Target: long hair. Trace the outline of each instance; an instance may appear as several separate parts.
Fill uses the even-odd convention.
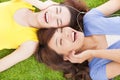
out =
[[[59,55],[53,50],[48,46],[48,44],[51,38],[56,30],[57,29],[51,28],[47,29],[42,29],[38,30],[37,34],[38,36],[39,41],[40,39],[39,47],[36,53],[35,52],[36,59],[40,62],[44,63],[45,64],[51,68],[55,70],[58,70],[63,72],[64,73],[64,77],[66,77],[67,79],[71,78],[69,79],[76,80],[91,80],[89,74],[88,62],[85,62],[81,64],[74,64],[68,61],[64,61],[63,58],[63,56],[61,55]]]
[[[84,0],[64,0],[63,4],[62,2],[61,4],[62,4],[68,8],[70,12],[71,16],[70,23],[71,24],[67,25],[74,29],[82,31],[81,30],[81,28],[83,32],[83,17],[85,14],[85,13],[89,11],[89,9]],[[79,23],[78,24],[78,22],[79,22]]]

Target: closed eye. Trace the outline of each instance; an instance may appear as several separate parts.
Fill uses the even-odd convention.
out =
[[[56,7],[56,14],[60,14],[62,10],[61,7],[59,8],[60,7]]]
[[[57,26],[59,26],[59,20],[57,18]]]
[[[60,41],[60,45],[62,45],[63,40],[61,38]]]
[[[57,25],[58,27],[62,26],[62,22],[61,18],[57,18],[56,23],[57,21]],[[60,15],[62,10],[60,6],[60,8],[58,7],[56,7],[56,14],[59,15]]]
[[[63,31],[63,28],[60,29],[62,34]]]
[[[62,20],[61,19],[57,19],[56,23],[57,21],[57,25],[58,27],[62,26]]]
[[[58,7],[56,7],[56,14],[58,14]]]

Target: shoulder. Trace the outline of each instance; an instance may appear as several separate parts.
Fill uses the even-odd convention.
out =
[[[23,43],[22,43],[19,48],[25,50],[33,52],[32,51],[34,52],[36,49],[38,45],[38,42],[36,41],[27,41]]]
[[[96,19],[104,16],[104,14],[95,8],[92,9],[85,14],[84,19],[83,17],[84,22],[94,20],[92,19]]]
[[[14,6],[12,7],[16,6],[16,8],[27,8],[32,10],[33,12],[35,9],[32,5],[28,3],[24,0],[11,0],[11,6]]]
[[[98,10],[95,8],[94,8],[92,9],[88,12],[86,13],[83,19],[84,28],[84,32],[86,36],[93,35],[91,34],[96,34],[103,33],[104,29],[104,26],[108,25],[104,22],[106,22],[106,18],[103,13],[102,13]]]
[[[23,42],[22,43],[24,42],[31,41],[38,41],[37,35],[36,32],[37,34],[37,29],[33,28],[32,28],[26,27],[28,28],[21,28],[21,32],[18,32],[17,36],[19,33],[19,37],[23,39],[19,40]]]
[[[20,45],[23,46],[33,47],[37,46],[38,42],[39,41],[35,41],[29,40],[24,42]]]
[[[90,75],[92,79],[93,80],[109,80],[107,78],[106,69],[106,65],[112,61],[109,60],[97,58],[93,58],[95,59],[91,60],[90,64],[89,62],[90,71]]]

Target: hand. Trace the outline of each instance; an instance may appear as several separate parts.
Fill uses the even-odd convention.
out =
[[[42,8],[45,9],[50,6],[53,5],[58,4],[60,4],[51,0],[46,0],[43,4],[44,7]]]
[[[82,63],[87,60],[93,57],[92,54],[94,50],[88,50],[84,51],[82,53],[76,54],[75,55],[75,51],[71,52],[64,60],[68,60],[73,63]]]
[[[44,2],[40,0],[23,0],[33,5],[39,9],[41,10],[45,9],[50,6],[55,4],[59,4],[60,3],[54,2],[51,0],[47,0]]]

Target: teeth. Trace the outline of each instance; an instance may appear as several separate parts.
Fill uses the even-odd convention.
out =
[[[74,32],[72,32],[72,41],[74,41]]]

